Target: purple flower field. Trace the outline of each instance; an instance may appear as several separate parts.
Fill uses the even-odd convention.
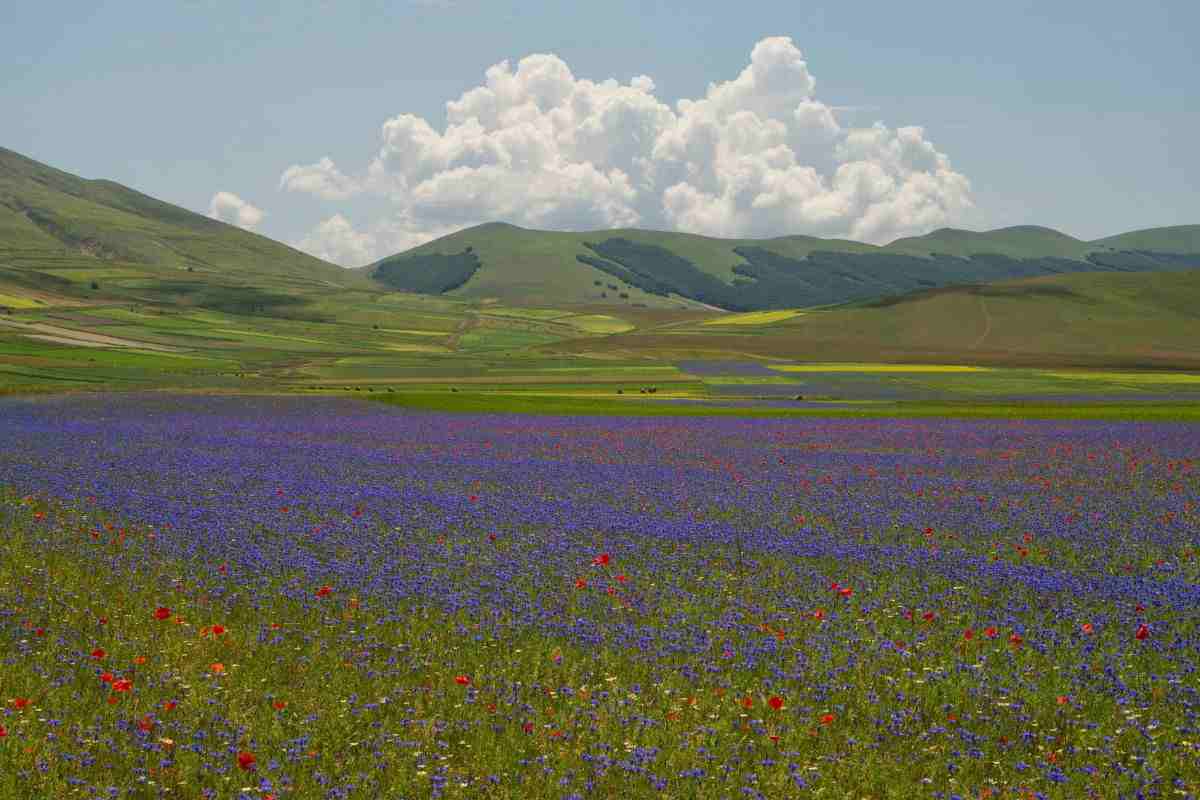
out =
[[[0,520],[10,535],[0,566],[0,796],[125,797],[1198,797],[1200,790],[1200,427],[1185,424],[1016,421],[550,417],[421,413],[339,399],[130,396],[0,400]]]

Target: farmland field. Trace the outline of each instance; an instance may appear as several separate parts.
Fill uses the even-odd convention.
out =
[[[587,416],[446,413],[332,397],[195,397],[145,395],[0,399],[0,651],[0,797],[361,798],[821,797],[1040,798],[1195,797],[1200,790],[1200,539],[1200,427],[1182,422]]]

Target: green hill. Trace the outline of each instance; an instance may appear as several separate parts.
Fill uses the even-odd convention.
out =
[[[293,293],[332,287],[369,287],[365,277],[315,258],[267,238],[155,199],[108,180],[85,180],[0,147],[0,284],[29,285],[84,297],[96,294],[147,301],[255,308],[297,305]]]
[[[920,237],[904,238],[882,247],[849,241],[793,236],[765,240],[719,239],[683,233],[623,229],[587,232],[555,232],[528,230],[500,222],[463,230],[363,268],[378,281],[393,288],[475,300],[490,298],[513,304],[592,304],[658,307],[693,307],[698,304],[739,311],[839,305],[940,287],[1080,272],[1146,272],[1200,268],[1200,226],[1142,231],[1087,243],[1045,227],[1017,226],[982,233],[945,228]]]
[[[923,236],[899,239],[882,248],[890,252],[926,256],[941,254],[964,258],[983,253],[999,254],[1016,259],[1034,259],[1048,257],[1083,260],[1095,247],[1090,244],[1049,228],[1037,226],[1016,226],[984,232],[975,232],[958,229],[943,228]]]
[[[779,359],[815,362],[877,362],[1077,367],[1200,369],[1200,269],[1169,272],[1123,273],[1085,272],[979,285],[937,288],[852,306],[797,312],[761,312],[678,322],[608,337],[599,351],[597,342],[579,341],[556,344],[553,351],[593,355],[616,353],[663,359],[705,358],[718,360]]]
[[[1200,252],[1200,225],[1184,225],[1136,231],[1094,241],[1093,245],[1124,251],[1133,250],[1180,253],[1180,252],[1193,253]]]

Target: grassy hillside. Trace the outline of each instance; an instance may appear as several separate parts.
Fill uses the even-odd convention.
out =
[[[994,253],[1017,259],[1032,259],[1050,257],[1081,260],[1094,249],[1093,245],[1048,228],[1036,226],[1016,226],[984,232],[976,232],[947,228],[940,229],[923,236],[898,239],[882,249],[891,252],[925,256],[943,254],[965,258],[979,253]]]
[[[740,311],[836,305],[933,288],[1078,272],[1138,272],[1200,268],[1200,226],[1137,232],[1098,242],[1084,242],[1045,227],[1019,226],[984,232],[942,229],[924,236],[901,239],[882,247],[847,241],[794,236],[766,240],[720,239],[682,233],[620,229],[588,232],[546,232],[493,223],[460,231],[365,268],[365,272],[395,287],[470,299],[495,298],[508,303],[553,304],[595,303],[660,308],[705,305]],[[460,260],[470,256],[470,270]]]
[[[1132,232],[1097,240],[1091,244],[1122,251],[1134,250],[1181,253],[1200,253],[1200,225],[1186,225],[1159,228]]]
[[[86,180],[0,148],[0,293],[13,294],[16,287],[28,284],[81,300],[98,297],[219,306],[239,303],[247,308],[296,307],[299,294],[332,287],[367,288],[370,284],[362,275],[339,268],[267,238],[163,202],[110,181]]]
[[[763,314],[681,323],[611,337],[603,343],[607,351],[644,354],[664,359],[702,356],[717,359],[757,358],[823,362],[893,362],[1019,366],[1075,365],[1132,368],[1200,368],[1200,270],[1130,274],[1080,273],[982,285],[934,289],[845,308],[806,311],[779,317]],[[559,345],[579,353],[591,352],[587,341]]]

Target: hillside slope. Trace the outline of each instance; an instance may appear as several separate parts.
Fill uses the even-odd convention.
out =
[[[763,240],[716,239],[692,234],[628,229],[587,232],[533,231],[497,222],[460,231],[368,266],[362,270],[390,288],[473,299],[495,298],[507,303],[644,305],[651,307],[686,307],[697,303],[740,311],[836,305],[940,287],[1082,272],[1147,272],[1200,268],[1200,225],[1141,231],[1088,243],[1044,227],[1020,226],[985,232],[943,229],[878,247],[856,242],[792,236]]]
[[[255,287],[260,296],[274,291],[316,289],[322,287],[366,287],[371,284],[362,275],[337,267],[267,238],[155,199],[111,181],[82,179],[0,147],[0,283],[36,285],[68,293],[104,293],[154,301],[184,300],[206,294],[236,294],[239,287]]]
[[[849,307],[784,314],[751,314],[676,324],[609,337],[603,344],[605,353],[639,354],[650,358],[777,359],[817,362],[893,362],[971,364],[1002,366],[1080,366],[1122,368],[1200,368],[1200,270],[1168,272],[1126,273],[1078,273],[980,285],[938,288]],[[595,341],[556,344],[555,352],[592,353]]]

